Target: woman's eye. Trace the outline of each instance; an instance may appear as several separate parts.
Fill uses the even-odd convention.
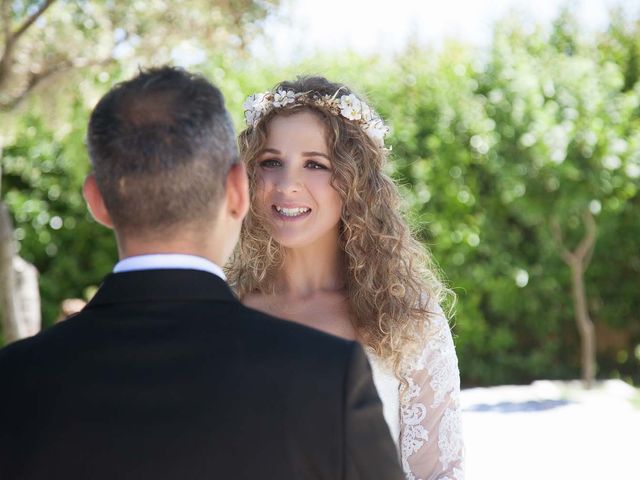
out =
[[[263,168],[274,168],[280,166],[280,161],[276,159],[266,159],[259,162],[259,166]]]
[[[324,165],[320,163],[313,161],[309,161],[306,163],[306,167],[312,169],[321,169],[326,170],[329,168]]]

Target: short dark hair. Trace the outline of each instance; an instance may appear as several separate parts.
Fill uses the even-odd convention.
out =
[[[224,190],[224,181],[231,165],[238,161],[235,132],[221,92],[203,77],[175,67],[166,66],[141,71],[135,78],[116,85],[99,101],[92,113],[88,128],[87,143],[97,184],[116,229],[126,234],[130,232],[151,233],[201,220],[209,221],[216,212],[216,205]]]

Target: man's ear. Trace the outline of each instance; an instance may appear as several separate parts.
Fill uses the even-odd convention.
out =
[[[83,195],[84,197],[90,212],[95,220],[99,223],[109,228],[113,228],[113,222],[109,213],[106,208],[103,197],[99,190],[94,174],[89,174],[86,178],[83,187]]]
[[[226,183],[226,189],[225,193],[226,199],[227,209],[231,217],[238,220],[242,220],[247,214],[249,207],[249,200],[248,179],[245,166],[241,161],[232,165],[227,176]]]

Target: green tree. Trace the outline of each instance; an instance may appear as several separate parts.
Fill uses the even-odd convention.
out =
[[[601,62],[601,53],[574,32],[561,17],[550,36],[539,30],[529,33],[512,22],[499,26],[487,61],[477,62],[474,51],[452,44],[437,58],[420,59],[421,51],[409,51],[394,73],[394,83],[386,89],[385,109],[395,128],[393,141],[398,179],[410,187],[408,192],[422,235],[460,293],[457,327],[462,368],[468,383],[500,383],[507,380],[570,375],[576,362],[573,336],[564,319],[576,315],[581,330],[583,375],[588,382],[593,378],[594,345],[589,343],[589,306],[612,305],[599,289],[601,285],[620,285],[626,292],[638,285],[637,248],[628,247],[613,266],[610,253],[618,248],[601,240],[614,240],[622,230],[637,231],[639,221],[624,211],[637,209],[640,148],[638,140],[638,83],[629,89],[625,79],[626,63]],[[593,252],[593,266],[601,274],[596,284],[585,271]],[[631,324],[635,314],[628,314],[621,322]],[[600,243],[595,248],[596,225]],[[637,296],[626,299],[637,305]],[[626,310],[621,301],[616,311]],[[624,281],[617,275],[625,271]]]
[[[50,298],[59,298],[72,281],[96,283],[92,274],[82,275],[82,268],[70,269],[80,276],[56,274],[57,269],[70,267],[61,260],[49,269],[49,260],[59,249],[78,245],[77,241],[62,246],[52,240],[51,230],[69,229],[81,234],[86,230],[76,227],[79,215],[84,215],[79,179],[86,173],[86,161],[82,143],[88,110],[108,84],[131,72],[138,65],[153,65],[178,60],[184,63],[200,62],[208,58],[242,56],[248,40],[259,33],[260,21],[266,17],[278,0],[219,0],[212,2],[185,0],[171,4],[160,0],[137,2],[42,0],[0,0],[0,142],[2,193],[18,222],[32,222],[30,227],[22,226],[15,232],[25,256],[49,273],[41,278],[46,323],[56,317]],[[22,289],[15,274],[15,251],[10,218],[3,213],[0,224],[0,275],[3,279],[0,289],[6,333],[12,340],[19,336],[21,315],[15,304],[26,304],[21,298],[34,295]],[[0,202],[0,212],[7,212],[2,198]],[[64,234],[54,238],[69,240]],[[80,261],[86,258],[79,249]],[[39,251],[30,242],[42,247]]]
[[[190,56],[214,55],[222,52],[243,53],[247,43],[259,33],[260,23],[278,2],[274,0],[181,0],[177,2],[167,2],[163,0],[139,1],[113,1],[23,0],[17,1],[3,0],[0,4],[0,44],[3,48],[0,60],[0,110],[11,110],[47,80],[62,73],[93,66],[102,67],[118,64],[135,66],[165,63],[180,56],[188,62]]]

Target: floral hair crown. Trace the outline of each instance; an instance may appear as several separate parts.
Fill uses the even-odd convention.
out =
[[[343,117],[360,125],[366,134],[380,147],[384,147],[384,138],[389,130],[377,113],[364,102],[359,99],[353,94],[338,96],[340,89],[333,95],[322,95],[315,92],[295,92],[291,90],[278,89],[276,92],[270,91],[250,95],[243,105],[245,120],[248,126],[255,127],[263,116],[272,110],[295,104],[317,106]]]

